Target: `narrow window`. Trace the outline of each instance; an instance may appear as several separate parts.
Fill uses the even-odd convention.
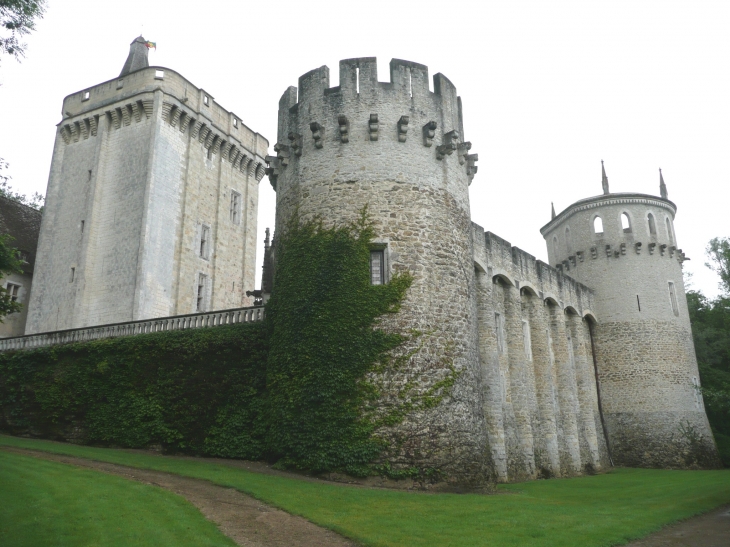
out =
[[[230,215],[230,219],[232,223],[237,225],[240,224],[240,213],[241,195],[237,192],[233,191],[231,192]]]
[[[360,94],[359,93],[359,79],[360,71],[359,67],[357,68],[356,69],[356,93]]]
[[[233,120],[233,124],[234,128],[237,128],[238,126],[238,121],[234,116]]]
[[[575,368],[575,360],[574,353],[572,337],[569,333],[567,336],[567,347],[568,351],[569,363],[572,368]]]
[[[155,70],[155,79],[163,79],[164,77],[164,71],[162,70]]]
[[[570,255],[572,254],[572,246],[571,235],[569,227],[566,227],[565,232],[566,246],[567,254]]]
[[[675,316],[679,315],[678,305],[675,286],[674,282],[669,281],[668,284],[669,293],[672,310]]]
[[[83,96],[82,100],[85,101],[89,99],[90,97],[90,93],[89,91],[85,91],[83,94]]]
[[[199,251],[199,256],[202,258],[207,260],[209,257],[209,253],[210,227],[206,225],[201,225],[201,233]]]
[[[533,357],[532,355],[531,342],[531,338],[529,322],[526,320],[522,320],[522,325],[523,337],[525,356],[528,361],[532,361]]]
[[[20,285],[12,283],[7,283],[6,288],[8,294],[11,301],[14,302],[18,301],[18,297],[19,293]]]
[[[665,218],[667,234],[670,243],[674,244],[673,232],[672,234],[671,223],[669,217]]]
[[[553,249],[555,262],[558,263],[559,261],[559,249],[558,240],[556,236],[554,236],[553,241]]]
[[[549,356],[549,360],[551,368],[554,366],[555,362],[555,357],[553,347],[553,343],[551,335],[550,328],[546,329],[546,337],[548,344]]]
[[[621,216],[621,225],[624,233],[629,233],[633,230],[631,230],[631,225],[629,217],[627,213],[622,213]]]
[[[652,213],[649,213],[647,219],[648,219],[649,233],[650,235],[655,236],[656,234],[656,226],[655,219]]]
[[[693,377],[692,382],[694,390],[695,403],[698,410],[701,410],[702,406],[701,397],[701,388],[697,377]]]
[[[80,227],[81,234],[83,234],[85,226],[85,221],[83,220],[81,220]]]
[[[601,217],[597,216],[596,216],[593,223],[594,233],[597,235],[602,235],[603,233],[603,225]]]
[[[69,282],[73,282],[75,278],[75,269],[73,266],[71,269],[70,278]]]
[[[205,106],[209,106],[209,97],[206,95],[204,95],[203,100],[203,102]]]
[[[410,69],[408,70],[409,80],[409,93],[410,97],[413,97],[412,88],[412,74]]]
[[[638,309],[639,313],[641,311],[640,300],[639,295],[636,295]]]
[[[203,273],[198,274],[198,279],[196,293],[196,311],[199,312],[205,311],[205,300],[206,284],[207,276]]]
[[[370,253],[370,262],[371,284],[376,285],[380,285],[384,284],[384,250],[372,250]]]
[[[495,313],[495,326],[497,341],[497,348],[499,354],[504,354],[505,349],[504,338],[504,321],[503,316],[499,313]]]

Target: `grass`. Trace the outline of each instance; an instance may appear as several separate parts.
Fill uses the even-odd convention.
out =
[[[506,495],[450,494],[429,494],[342,486],[255,473],[222,464],[178,459],[111,449],[95,448],[0,436],[0,445],[42,450],[136,467],[159,470],[207,480],[245,492],[264,501],[371,546],[487,546],[593,547],[616,545],[644,536],[671,522],[705,512],[730,501],[730,471],[680,471],[633,469],[619,469],[607,474],[569,479],[547,480],[500,486],[499,491]]]
[[[189,546],[231,547],[235,545],[183,498],[160,488],[145,485],[103,473],[0,451],[0,545],[17,547],[46,545],[61,546],[143,546],[158,547],[162,545]]]

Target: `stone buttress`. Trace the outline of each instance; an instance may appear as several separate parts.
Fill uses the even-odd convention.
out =
[[[598,395],[590,334],[591,322],[595,323],[593,291],[499,237],[473,223],[474,259],[478,316],[479,349],[484,391],[483,403],[494,474],[497,481],[525,480],[540,477],[564,477],[606,469],[610,463]]]

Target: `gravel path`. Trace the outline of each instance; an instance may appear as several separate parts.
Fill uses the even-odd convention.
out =
[[[320,527],[301,517],[291,515],[283,511],[264,504],[256,499],[231,488],[221,487],[204,480],[187,478],[162,472],[132,468],[103,462],[30,450],[2,447],[4,451],[73,465],[120,476],[129,479],[163,488],[182,496],[195,506],[205,517],[216,524],[222,532],[242,547],[354,547],[358,545],[329,530]]]
[[[725,506],[709,513],[668,526],[657,532],[643,539],[628,544],[624,547],[730,547],[730,506]]]

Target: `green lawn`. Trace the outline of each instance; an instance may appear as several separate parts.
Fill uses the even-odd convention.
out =
[[[150,546],[211,546],[230,547],[235,545],[183,498],[160,488],[145,485],[103,473],[0,451],[0,545],[9,547],[66,546]]]
[[[730,471],[680,471],[620,469],[608,474],[570,479],[538,481],[500,486],[503,495],[451,494],[430,494],[360,488],[319,483],[254,473],[224,465],[103,449],[0,436],[0,445],[37,449],[137,467],[160,470],[208,480],[221,485],[233,487],[292,513],[301,515],[316,523],[340,532],[369,546],[527,546],[583,547],[616,545],[645,535],[670,522],[704,512],[730,501]]]

